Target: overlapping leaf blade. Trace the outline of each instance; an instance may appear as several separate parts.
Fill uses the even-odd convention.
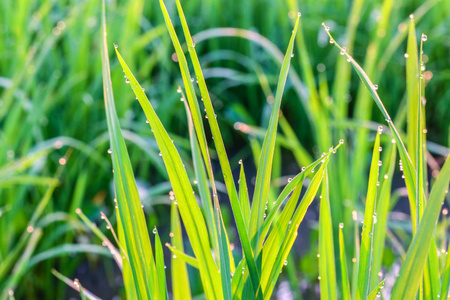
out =
[[[359,260],[358,280],[358,284],[356,296],[357,300],[366,298],[368,293],[369,286],[370,270],[372,258],[372,244],[374,217],[375,210],[378,181],[379,169],[379,161],[380,153],[379,149],[380,145],[380,131],[378,131],[374,145],[369,177],[368,188],[365,206],[364,220],[363,223],[361,239],[361,248]]]
[[[217,267],[211,254],[209,238],[204,218],[197,203],[194,193],[182,161],[176,148],[158,117],[141,87],[116,48],[117,56],[126,76],[130,82],[131,87],[139,101],[152,129],[166,167],[176,200],[177,200],[181,216],[194,252],[199,262],[199,269],[205,291],[206,296],[218,299],[222,299],[222,289]]]
[[[137,189],[132,168],[125,143],[121,131],[120,126],[114,104],[114,100],[111,80],[106,38],[106,28],[105,5],[103,0],[103,8],[101,37],[102,45],[101,49],[104,99],[112,153],[111,158],[112,158],[114,174],[114,183],[118,209],[124,233],[125,246],[130,262],[130,266],[133,276],[136,292],[140,299],[150,299],[152,296],[157,299],[161,299],[157,284],[156,269],[145,219]]]

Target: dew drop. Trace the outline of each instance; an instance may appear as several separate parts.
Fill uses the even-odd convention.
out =
[[[294,53],[290,53],[292,54],[289,56],[294,57]]]
[[[157,232],[157,230],[156,225],[153,230],[153,234],[156,234]]]
[[[286,265],[287,267],[288,262],[286,259],[284,262],[285,267]]]
[[[340,229],[344,228],[344,223],[339,223],[339,228],[342,228]]]
[[[301,17],[301,12],[298,12],[298,17]]]
[[[116,44],[114,44],[115,49],[118,49],[118,45]]]
[[[180,87],[178,87],[177,92],[179,93],[183,92],[182,91]]]
[[[107,152],[108,154],[112,154],[112,150],[110,149],[108,149]]]
[[[406,52],[404,55],[405,58],[408,58],[409,56],[408,52],[407,54]]]
[[[287,182],[290,183],[292,180],[292,178],[288,178]]]
[[[339,144],[344,144],[344,140],[342,139],[340,139],[339,142]]]
[[[376,90],[378,90],[378,85],[374,84],[376,85],[373,85],[373,88]]]
[[[422,35],[421,39],[423,42],[427,41],[427,35],[423,34]]]

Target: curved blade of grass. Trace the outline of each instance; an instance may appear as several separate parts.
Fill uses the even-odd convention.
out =
[[[33,256],[29,261],[26,268],[30,268],[39,263],[49,259],[62,256],[67,256],[70,252],[71,254],[82,253],[88,253],[102,255],[111,258],[111,252],[104,247],[98,245],[88,244],[62,244],[41,252]]]
[[[159,290],[160,290],[163,297],[162,299],[168,299],[167,296],[167,292],[166,279],[165,270],[164,255],[162,246],[158,231],[157,232],[156,226],[153,231],[155,235],[155,255],[157,274],[158,278]]]
[[[65,283],[73,289],[79,292],[82,299],[98,300],[102,300],[98,297],[94,295],[94,294],[82,287],[78,280],[76,279],[73,281],[71,280],[54,269],[50,270],[54,276]],[[76,285],[75,281],[76,282],[78,283]]]
[[[191,298],[191,292],[186,264],[182,259],[177,259],[172,257],[171,261],[172,287],[173,300],[179,300],[183,299],[190,300]],[[182,232],[180,218],[177,210],[177,206],[172,202],[171,209],[171,216],[170,220],[171,235],[171,242],[174,247],[182,253],[184,254],[184,249]],[[166,244],[170,250],[174,249],[167,244]],[[196,263],[198,269],[198,264],[194,258],[192,258]],[[181,257],[181,255],[175,254],[177,257]]]
[[[413,165],[417,168],[416,160],[417,154],[417,142],[418,130],[417,126],[418,122],[418,115],[419,105],[418,99],[420,99],[419,88],[419,65],[418,61],[419,61],[414,19],[413,16],[410,20],[408,28],[407,51],[405,55],[406,61],[406,75],[407,97],[407,101],[408,111],[407,116],[408,120],[407,133],[407,150],[413,160]]]
[[[264,223],[264,208],[268,196],[272,169],[272,165],[275,146],[279,115],[282,97],[288,74],[291,58],[293,52],[294,42],[297,31],[300,16],[298,16],[294,27],[281,69],[274,102],[268,127],[261,151],[260,160],[258,167],[255,185],[255,190],[253,195],[250,221],[249,234],[253,247],[256,248],[259,242],[263,221]]]
[[[358,75],[379,108],[385,119],[393,135],[397,145],[401,159],[403,163],[406,187],[407,187],[410,206],[413,229],[415,228],[416,220],[416,194],[415,169],[412,163],[412,161],[406,149],[398,131],[395,126],[391,118],[378,95],[376,91],[377,89],[368,76],[358,63],[348,53],[344,51],[334,39],[324,25],[327,33],[335,45],[346,55],[347,59],[353,66]]]
[[[380,146],[380,137],[381,131],[379,130],[376,136],[374,145],[369,177],[368,188],[366,199],[363,225],[361,239],[361,248],[359,260],[358,280],[357,282],[358,286],[356,296],[356,300],[364,299],[367,297],[369,286],[370,271],[372,255],[372,246],[373,228],[376,199],[378,182],[380,154],[379,148]]]
[[[162,298],[158,289],[155,264],[147,228],[146,222],[137,189],[131,164],[121,130],[115,107],[111,79],[106,37],[106,22],[105,3],[103,0],[101,41],[102,41],[101,51],[103,82],[103,88],[106,113],[112,153],[111,157],[113,165],[115,190],[117,201],[118,209],[124,233],[125,247],[129,258],[137,295],[141,299],[150,299],[151,296],[157,299]]]
[[[331,210],[329,199],[328,176],[327,170],[325,172],[320,199],[319,233],[319,274],[321,278],[320,283],[320,294],[322,299],[331,299],[329,300],[337,299],[337,293],[335,261],[333,238],[333,234]]]
[[[392,293],[392,299],[413,299],[416,295],[420,283],[432,240],[434,236],[432,233],[438,220],[441,206],[450,180],[450,159],[447,157],[446,161],[432,189],[422,218],[420,222],[416,233],[408,250],[406,258],[402,266],[398,277],[395,283]]]
[[[367,297],[367,300],[375,300],[378,296],[380,292],[380,291],[384,285],[385,279],[379,283],[374,289]]]
[[[350,292],[350,285],[348,272],[346,254],[345,249],[345,245],[343,229],[344,224],[340,222],[339,229],[339,254],[342,283],[342,300],[349,300],[351,299]]]
[[[377,193],[376,214],[376,224],[374,227],[372,259],[370,281],[370,288],[374,289],[378,282],[378,274],[381,270],[383,254],[384,254],[387,223],[388,217],[390,210],[390,200],[391,196],[392,180],[395,168],[396,152],[395,145],[389,145],[387,150],[383,150],[390,154],[388,154],[388,161],[383,167],[384,178],[382,183],[380,192]]]
[[[206,296],[218,299],[223,299],[222,290],[217,267],[213,259],[210,249],[210,243],[205,221],[198,205],[191,185],[182,161],[176,148],[155,112],[143,90],[119,53],[116,48],[116,54],[134,93],[138,99],[151,127],[161,152],[161,155],[164,161],[174,193],[178,203],[180,213],[182,218],[194,252],[199,262],[199,269],[205,291]]]

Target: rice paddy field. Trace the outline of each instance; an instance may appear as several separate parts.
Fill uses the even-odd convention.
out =
[[[4,0],[0,1],[0,299],[224,299],[326,299],[361,300],[386,299],[425,300],[450,299],[449,215],[450,145],[450,2],[441,0],[368,1],[286,0],[108,0],[50,1]]]

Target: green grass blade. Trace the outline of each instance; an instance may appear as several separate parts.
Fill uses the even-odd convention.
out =
[[[417,142],[418,130],[417,126],[418,122],[418,98],[420,98],[419,91],[419,78],[418,80],[419,72],[419,62],[417,43],[414,18],[410,18],[407,43],[407,52],[405,53],[406,67],[407,102],[408,110],[407,116],[408,120],[407,133],[407,150],[413,160],[413,165],[417,168],[415,157],[417,157]]]
[[[378,296],[379,298],[379,294],[384,285],[385,279],[379,283],[374,289],[367,297],[367,300],[375,300]]]
[[[158,278],[159,290],[162,291],[161,294],[163,298],[167,300],[167,290],[166,281],[165,270],[164,255],[162,246],[158,231],[155,226],[153,232],[155,235],[155,255],[157,274]]]
[[[222,290],[217,267],[213,259],[210,249],[210,243],[205,221],[198,205],[191,185],[182,161],[176,148],[155,112],[143,90],[119,53],[116,48],[117,56],[133,91],[138,99],[151,127],[158,145],[172,185],[174,194],[178,204],[181,216],[194,252],[199,262],[199,269],[205,291],[206,297],[217,297],[217,299],[222,299]]]
[[[188,275],[186,263],[181,259],[177,259],[180,255],[174,258],[172,254],[171,264],[171,268],[172,289],[173,299],[176,300],[186,299],[189,300],[191,299],[191,292]],[[171,209],[171,235],[171,242],[174,247],[182,253],[184,253],[184,249],[182,232],[180,218],[177,210],[177,206],[172,202]],[[194,257],[194,261],[196,261]],[[197,267],[198,269],[198,262]]]
[[[255,185],[255,189],[252,202],[249,234],[253,246],[256,247],[258,244],[264,219],[264,209],[269,191],[272,167],[273,157],[275,146],[279,115],[282,97],[289,69],[291,58],[293,52],[294,42],[298,26],[300,14],[296,21],[285,56],[281,69],[274,102],[268,127],[263,144],[258,167]]]
[[[248,192],[247,183],[244,168],[242,161],[240,161],[240,174],[238,184],[239,182],[239,200],[243,216],[243,217],[246,222],[247,227],[249,226],[250,218],[250,202]]]
[[[392,292],[392,299],[413,299],[416,295],[420,283],[430,247],[434,229],[439,217],[440,210],[450,179],[450,161],[448,157],[432,189],[422,218],[416,233],[408,250],[406,258],[400,270],[399,278],[398,276]]]
[[[331,299],[329,300],[337,299],[337,293],[336,276],[335,259],[333,239],[333,233],[330,202],[329,196],[328,177],[327,171],[325,171],[320,199],[319,233],[319,275],[321,278],[320,283],[321,299]]]
[[[348,271],[346,255],[345,246],[344,235],[343,230],[344,224],[340,222],[339,227],[339,254],[340,264],[342,283],[342,300],[349,300],[351,299],[350,292],[350,285]]]
[[[386,233],[388,217],[390,210],[390,200],[391,196],[392,180],[395,168],[396,150],[395,146],[391,144],[386,151],[388,160],[383,167],[384,174],[380,192],[377,193],[376,214],[376,224],[374,225],[372,265],[370,279],[371,284],[369,288],[374,289],[378,283],[379,273],[381,271],[383,252],[384,254]]]
[[[226,300],[232,300],[231,287],[231,279],[230,258],[230,254],[229,245],[221,213],[220,209],[216,210],[217,221],[219,224],[218,234],[219,238],[219,243],[220,265],[220,270],[222,282],[223,294],[223,298]]]
[[[105,3],[103,0],[102,26],[101,37],[102,45],[101,50],[103,82],[103,88],[106,113],[112,153],[111,156],[113,164],[115,189],[117,201],[118,209],[124,232],[125,242],[125,246],[129,258],[137,295],[141,299],[149,299],[153,297],[160,299],[157,282],[156,273],[156,269],[146,223],[135,181],[133,172],[125,143],[121,131],[115,107],[111,79],[106,37],[106,28]]]
[[[375,217],[375,210],[379,171],[380,153],[379,149],[380,145],[380,138],[381,130],[379,130],[376,136],[374,145],[369,177],[368,188],[366,199],[365,208],[364,219],[361,238],[361,248],[359,262],[358,279],[357,283],[358,287],[355,299],[359,300],[367,297],[369,286],[370,271],[372,255],[373,224]]]
[[[413,229],[415,228],[416,220],[416,194],[415,187],[416,189],[415,170],[411,158],[406,149],[399,133],[376,91],[377,87],[372,82],[369,77],[359,64],[354,60],[352,56],[342,49],[329,32],[328,28],[324,25],[327,33],[333,42],[347,57],[347,61],[351,63],[364,85],[371,95],[384,117],[394,137],[403,165],[406,185],[408,192],[408,196],[410,205]]]
[[[450,287],[450,255],[448,255],[448,251],[450,250],[450,241],[447,248],[446,257],[446,261],[442,277],[441,290],[440,294],[441,299],[445,299],[446,296],[446,294],[449,299],[450,295],[449,291]]]

